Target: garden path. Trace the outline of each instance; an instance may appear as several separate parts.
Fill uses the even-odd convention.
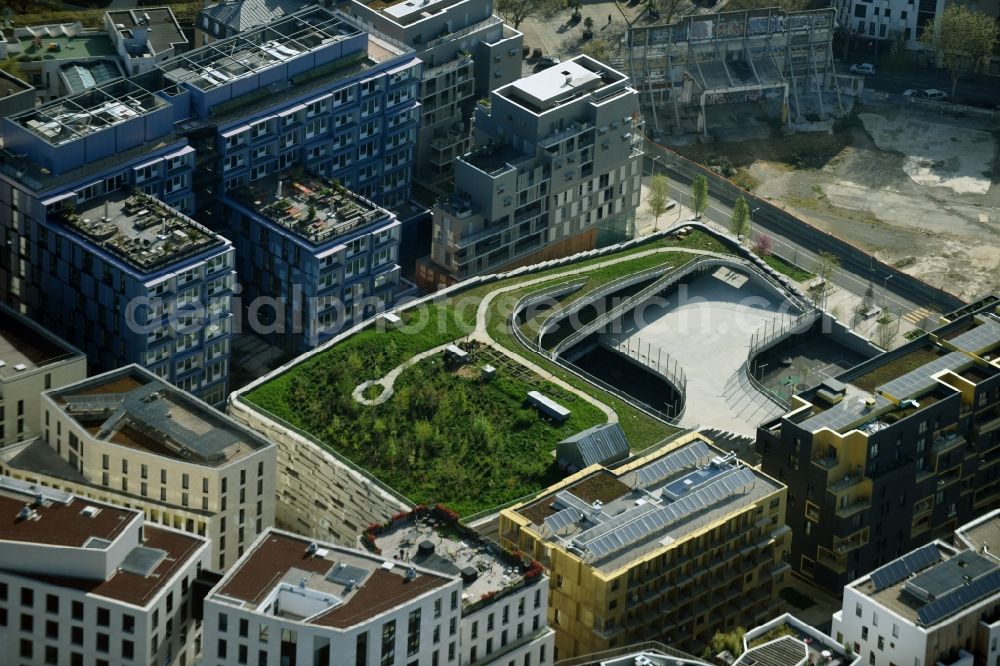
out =
[[[699,255],[726,256],[715,252],[690,248],[666,247],[646,250],[552,275],[547,275],[524,281],[495,290],[484,296],[477,309],[475,327],[469,338],[496,349],[515,362],[529,369],[547,381],[591,404],[601,410],[605,415],[609,424],[618,423],[618,415],[611,407],[549,372],[537,364],[496,342],[488,332],[488,314],[493,300],[502,294],[565,277],[573,276],[640,257],[670,252],[678,252]],[[457,340],[438,346],[415,355],[392,370],[382,378],[361,383],[351,392],[354,400],[365,405],[376,405],[384,403],[393,395],[395,381],[401,373],[414,364],[430,356],[440,353],[449,345],[456,344]],[[374,399],[364,398],[364,390],[375,384],[383,387],[382,393]]]

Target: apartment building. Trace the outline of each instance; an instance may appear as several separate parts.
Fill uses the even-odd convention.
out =
[[[814,388],[793,397],[791,412],[758,427],[757,444],[764,471],[788,485],[789,501],[788,524],[793,534],[791,564],[799,573],[836,594],[853,580],[936,538],[948,538],[959,524],[1000,505],[1000,367],[1000,323],[993,298],[962,314],[948,316],[941,327],[901,347],[871,359]]]
[[[1000,559],[1000,510],[987,515],[955,531],[957,548],[939,539],[917,548],[848,584],[843,590],[843,606],[833,617],[832,633],[868,664],[897,664],[963,666],[995,664],[1000,656]]]
[[[126,74],[131,76],[151,70],[159,64],[187,49],[188,41],[170,7],[143,7],[134,9],[125,9],[109,11],[105,13],[105,28],[113,43],[116,52],[124,65]]]
[[[517,617],[519,605],[487,603],[493,614],[477,616],[475,629],[463,611],[469,596],[490,590],[477,570],[447,573],[397,557],[392,559],[345,547],[312,542],[307,538],[274,529],[267,531],[205,598],[205,648],[202,663],[218,666],[252,663],[270,666],[291,663],[306,663],[327,666],[374,666],[391,663],[418,666],[477,663],[495,665],[552,664],[550,644],[540,643],[540,653],[522,651],[524,639],[513,636],[514,622],[523,624],[526,617]],[[476,649],[493,640],[501,625],[511,633],[512,649],[501,649],[496,656]],[[544,625],[544,602],[530,611]],[[545,589],[544,583],[525,587],[530,596]],[[497,577],[491,585],[498,586],[503,582]],[[424,548],[434,549],[431,540]]]
[[[41,414],[38,401],[42,392],[53,387],[75,382],[87,377],[87,359],[83,353],[18,313],[0,304],[0,446],[33,438],[41,432]]]
[[[194,663],[201,644],[201,626],[193,617],[191,605],[192,587],[202,568],[208,566],[208,545],[205,539],[145,523],[141,513],[88,500],[66,493],[0,477],[0,510],[4,515],[4,528],[0,537],[0,662],[12,665],[57,664],[84,665],[137,663],[181,666]]]
[[[217,223],[221,218],[221,194],[295,164],[303,164],[378,203],[406,202],[409,191],[416,134],[420,61],[387,38],[361,30],[349,17],[313,7],[248,33],[183,54],[131,79],[118,79],[3,120],[4,147],[0,169],[0,301],[12,305],[80,347],[99,371],[134,362],[143,364],[216,405],[227,393],[234,260],[230,243],[189,219],[189,213]]]
[[[143,511],[149,523],[178,529],[208,539],[212,568],[224,571],[236,561],[257,536],[274,523],[276,446],[204,403],[162,381],[148,371],[133,365],[44,393],[41,400],[44,425],[40,439],[0,451],[0,469],[9,476]]]
[[[838,0],[830,5],[837,10],[837,23],[856,39],[868,39],[887,40],[886,49],[891,49],[894,43],[911,50],[927,49],[919,40],[925,26],[945,9],[945,0],[873,0],[869,2],[862,0]]]
[[[642,135],[637,94],[625,75],[583,54],[493,91],[489,99],[477,103],[474,120],[476,148],[456,160],[454,195],[434,206],[431,257],[418,265],[418,281],[429,290],[474,275],[583,251],[633,236],[635,210],[639,203],[640,163]]]
[[[610,470],[594,465],[555,485],[535,500],[500,511],[499,535],[502,547],[519,550],[539,561],[550,576],[549,624],[556,632],[556,661],[645,641],[657,639],[687,652],[700,653],[717,631],[769,619],[780,602],[776,595],[786,574],[789,537],[784,521],[786,487],[714,446],[697,432],[677,439],[656,452]]]
[[[194,120],[182,129],[198,156],[196,209],[207,219],[222,219],[221,194],[297,164],[330,179],[376,203],[393,209],[409,200],[419,114],[418,90],[421,64],[410,49],[340,13],[312,7],[227,39],[222,39],[162,64],[163,78],[188,91]]]
[[[453,161],[470,150],[472,137],[470,122],[476,101],[488,97],[491,91],[521,78],[523,34],[507,26],[493,14],[493,1],[477,2],[473,0],[430,0],[426,2],[384,2],[380,0],[351,0],[350,12],[357,19],[402,43],[412,46],[424,64],[420,86],[421,128],[417,149],[417,163],[422,166],[416,175],[417,182],[441,192],[440,186],[453,178]]]
[[[237,270],[243,278],[242,302],[251,310],[244,318],[249,322],[256,312],[260,334],[270,336],[274,344],[295,356],[317,346],[394,301],[400,285],[399,247],[401,226],[393,214],[334,182],[297,168],[273,174],[226,193],[227,235],[236,242]],[[275,307],[258,308],[264,298]],[[275,320],[258,321],[264,312]]]

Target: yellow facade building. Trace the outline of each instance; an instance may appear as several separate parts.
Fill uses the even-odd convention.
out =
[[[549,625],[556,630],[556,660],[649,640],[658,640],[691,652],[699,652],[718,630],[757,625],[773,616],[779,603],[777,595],[786,574],[790,533],[785,524],[786,486],[713,446],[706,437],[694,432],[672,442],[655,452],[611,470],[595,465],[574,474],[531,501],[501,511],[500,536],[502,545],[536,558],[550,574]]]

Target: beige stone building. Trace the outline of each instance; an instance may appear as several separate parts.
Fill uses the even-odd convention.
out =
[[[87,376],[87,358],[82,352],[38,326],[26,317],[7,307],[0,305],[0,445],[27,440],[40,433],[39,395],[45,390],[77,381]]]
[[[226,570],[263,531],[274,524],[276,446],[193,396],[161,380],[143,368],[133,365],[42,394],[42,437],[2,450],[0,469],[10,476],[143,511],[149,521],[208,537],[212,544],[211,566]]]

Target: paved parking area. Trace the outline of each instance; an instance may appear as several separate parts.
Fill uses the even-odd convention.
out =
[[[635,314],[640,320],[626,323],[621,339],[648,342],[670,353],[682,366],[687,378],[687,404],[681,426],[709,425],[752,437],[759,423],[782,413],[782,409],[753,388],[743,369],[751,336],[766,323],[780,319],[785,308],[741,273],[721,267],[712,274],[701,276],[671,293],[665,305],[655,305]]]

